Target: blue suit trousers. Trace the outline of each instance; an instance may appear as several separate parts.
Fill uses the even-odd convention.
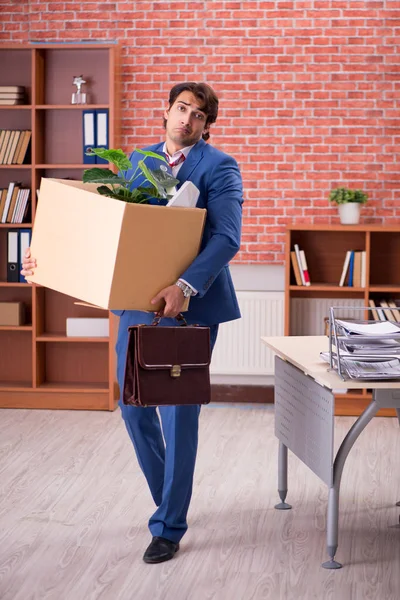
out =
[[[198,442],[198,422],[200,411],[200,405],[171,406],[159,407],[160,420],[155,407],[138,407],[125,405],[120,401],[122,416],[136,453],[139,464],[145,476],[155,503],[158,508],[149,520],[149,528],[152,536],[160,536],[178,543],[187,530],[187,514],[191,497]],[[118,377],[121,391],[123,380],[123,364],[125,360],[127,336],[120,333],[118,344]],[[218,325],[211,325],[210,330],[211,351],[214,346],[218,331]],[[176,325],[176,321],[167,318],[161,320],[162,325]],[[133,325],[132,321],[125,326]]]

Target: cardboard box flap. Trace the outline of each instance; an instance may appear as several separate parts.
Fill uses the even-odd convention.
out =
[[[32,235],[31,253],[37,260],[37,267],[33,276],[26,278],[31,281],[61,292],[65,293],[67,276],[68,294],[74,297],[81,298],[104,307],[108,306],[114,268],[114,262],[119,243],[119,239],[126,203],[102,196],[96,192],[97,184],[85,184],[80,182],[42,178],[39,198]]]

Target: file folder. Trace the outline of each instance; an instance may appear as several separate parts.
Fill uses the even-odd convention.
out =
[[[99,109],[95,111],[96,113],[96,136],[97,134],[96,147],[99,148],[104,148],[108,149],[109,147],[108,117],[109,112],[108,109]],[[96,157],[96,164],[108,164],[108,161],[99,157]]]
[[[19,271],[18,242],[19,240],[18,231],[8,231],[8,251],[7,274],[7,282],[18,283],[19,281]]]
[[[84,110],[83,113],[83,164],[92,164],[96,163],[96,155],[90,156],[86,155],[86,152],[90,149],[96,147],[96,124],[95,119],[96,115],[94,110]]]
[[[25,254],[26,249],[30,246],[31,234],[31,229],[19,229],[19,254],[20,262],[22,263],[23,258]],[[23,283],[27,283],[26,279],[19,271],[19,282]]]

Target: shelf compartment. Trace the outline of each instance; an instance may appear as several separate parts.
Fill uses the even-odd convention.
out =
[[[83,142],[82,111],[73,111],[65,109],[58,110],[38,110],[35,114],[36,130],[43,133],[36,136],[35,155],[35,161],[41,169],[45,165],[51,165],[56,168],[59,165],[68,165],[72,168],[83,164]]]
[[[14,284],[14,286],[0,286],[0,302],[22,302],[25,306],[25,322],[23,326],[15,327],[6,327],[11,331],[32,331],[32,288],[27,284]],[[5,326],[1,326],[0,328],[5,330]]]
[[[309,231],[295,230],[291,230],[291,244],[290,251],[294,250],[294,244],[299,244],[300,250],[304,250],[310,277],[311,285],[316,281],[320,285],[325,283],[330,287],[335,281],[338,288],[340,289],[338,285],[340,280],[347,250],[366,250],[366,235],[364,231],[353,231],[333,230],[323,231],[313,230],[311,235]],[[291,285],[296,284],[292,266],[290,272],[290,281]]]
[[[89,342],[72,342],[67,344],[50,342],[36,342],[36,356],[37,360],[36,377],[36,385],[41,388],[58,389],[67,391],[87,389],[109,389],[108,377],[109,353],[108,344],[93,344]]]
[[[15,331],[2,330],[0,333],[0,348],[2,348],[0,364],[0,380],[3,386],[10,387],[19,387],[32,386],[32,335],[30,331],[15,330]]]
[[[2,165],[0,171],[0,189],[8,188],[10,181],[21,183],[22,187],[30,189],[31,187],[31,168],[29,165],[23,166],[25,165]],[[15,224],[20,227],[24,227],[26,225],[24,224]],[[16,225],[14,224],[7,224],[2,225]],[[31,202],[31,196],[30,199]]]
[[[371,290],[378,286],[382,286],[388,289],[392,286],[395,288],[400,288],[400,226],[398,231],[393,232],[387,231],[375,232],[371,232],[370,284]]]
[[[31,49],[26,48],[22,49],[6,48],[8,49],[2,49],[1,57],[2,65],[7,65],[0,69],[0,86],[12,86],[17,85],[25,87],[26,96],[25,100],[29,103],[31,102],[31,90],[32,86],[31,67]],[[21,105],[14,108],[20,108],[24,105]],[[4,107],[8,109],[12,107]]]
[[[94,53],[92,49],[79,48],[81,49],[64,47],[59,49],[55,48],[37,49],[36,54],[37,91],[36,104],[57,105],[70,104],[72,93],[76,91],[76,86],[73,85],[73,77],[81,73],[86,82],[82,87],[82,92],[86,92],[88,104],[109,104],[109,50],[98,48]]]
[[[74,298],[47,288],[41,287],[36,287],[37,301],[37,339],[44,337],[46,342],[51,341],[51,337],[55,336],[62,341],[67,341],[71,339],[66,337],[66,318],[109,318],[109,311],[103,310],[75,304],[78,301]],[[87,338],[79,338],[79,340],[87,341]]]
[[[3,106],[3,110],[0,111],[0,129],[11,130],[31,130],[32,128],[31,112],[27,110],[23,111],[18,111],[14,109],[17,107]],[[27,154],[29,154],[29,149]]]

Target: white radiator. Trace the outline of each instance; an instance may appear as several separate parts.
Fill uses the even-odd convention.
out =
[[[274,371],[274,355],[261,341],[261,336],[278,336],[283,335],[284,303],[284,292],[251,292],[239,291],[237,294],[242,316],[239,320],[221,324],[213,355],[210,371],[212,375],[272,375]]]

